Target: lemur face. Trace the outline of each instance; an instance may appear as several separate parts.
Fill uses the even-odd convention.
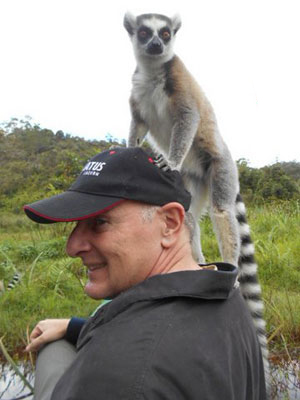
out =
[[[172,35],[170,27],[162,20],[153,19],[149,20],[145,19],[142,23],[138,28],[137,33],[137,37],[139,44],[144,50],[146,54],[153,55],[158,55],[162,54],[169,43]]]
[[[167,55],[172,52],[172,46],[174,39],[176,33],[180,27],[181,23],[178,17],[171,19],[165,16],[157,14],[144,14],[137,17],[136,18],[129,14],[126,14],[124,20],[124,25],[130,36],[131,37],[135,52],[137,56],[142,56],[160,58]]]

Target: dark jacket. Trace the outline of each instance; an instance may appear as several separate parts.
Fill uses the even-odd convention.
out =
[[[172,400],[191,399],[200,400],[262,400],[266,398],[263,364],[260,349],[250,315],[238,289],[234,288],[236,268],[228,264],[218,263],[218,271],[206,270],[179,272],[154,276],[126,291],[101,308],[82,328],[77,344],[78,353],[75,361],[59,381],[53,393],[52,400],[110,400],[123,399]]]

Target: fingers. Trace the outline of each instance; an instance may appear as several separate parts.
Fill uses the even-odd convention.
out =
[[[43,320],[38,323],[34,328],[30,335],[30,342],[27,346],[25,350],[26,351],[35,351],[39,350],[42,346],[43,344],[47,343],[47,334],[46,334],[42,332],[46,332],[47,328],[47,320]]]
[[[29,339],[30,337],[30,341],[31,341],[36,338],[42,334],[42,330],[40,328],[38,324],[33,330],[31,333]]]
[[[48,319],[39,322],[32,331],[30,335],[30,342],[27,346],[25,350],[26,352],[33,351],[37,351],[45,344],[62,338],[65,336],[70,319]]]
[[[27,345],[25,350],[26,352],[37,351],[45,344],[47,343],[47,338],[46,340],[45,336],[42,335],[33,340],[31,342],[29,345]]]

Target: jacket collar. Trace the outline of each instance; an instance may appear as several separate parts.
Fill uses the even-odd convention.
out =
[[[160,275],[155,275],[123,292],[99,310],[102,310],[100,319],[104,318],[104,322],[107,322],[113,318],[132,304],[141,301],[164,299],[174,297],[186,297],[210,300],[221,299],[226,299],[230,297],[234,288],[237,276],[237,268],[231,264],[225,263],[214,263],[217,267],[218,271],[202,269],[198,271],[183,271]],[[94,323],[97,323],[98,311],[95,315]]]

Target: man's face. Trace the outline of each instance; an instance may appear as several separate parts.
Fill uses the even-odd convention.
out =
[[[131,201],[125,201],[109,211],[98,216],[78,222],[75,228],[69,237],[66,249],[69,256],[74,257],[80,257],[88,270],[88,281],[85,288],[86,293],[91,297],[97,299],[112,297],[147,278],[155,269],[163,249],[160,240],[163,221],[156,212],[151,221],[145,219],[142,215],[143,204]]]

